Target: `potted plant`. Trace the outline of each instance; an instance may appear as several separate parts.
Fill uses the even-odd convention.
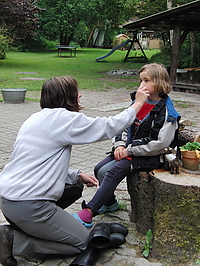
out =
[[[195,170],[199,168],[200,149],[200,143],[198,142],[189,142],[184,145],[185,146],[180,147],[181,155],[184,169],[185,168],[191,170]]]

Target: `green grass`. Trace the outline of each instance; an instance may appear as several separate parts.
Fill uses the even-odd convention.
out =
[[[176,105],[176,107],[187,108],[191,107],[191,103],[186,102],[188,101],[173,100],[173,101]]]
[[[81,89],[101,90],[107,87],[115,87],[116,89],[123,87],[132,88],[134,83],[128,78],[122,78],[122,82],[101,80],[101,78],[106,78],[106,72],[111,70],[128,69],[138,69],[145,63],[136,63],[132,61],[127,62],[123,62],[127,51],[123,51],[117,50],[109,57],[100,62],[96,62],[96,58],[104,55],[108,53],[111,49],[97,49],[87,48],[81,49],[78,49],[76,58],[58,57],[56,49],[55,51],[39,53],[21,52],[8,52],[5,60],[0,60],[0,89],[5,88],[25,88],[29,91],[40,91],[42,86],[43,82],[53,76],[68,75],[76,78]],[[146,52],[148,58],[159,51],[153,50]],[[34,80],[20,79],[28,77],[37,78],[43,79],[41,80]],[[17,72],[34,72],[38,74],[20,74]],[[137,80],[135,85],[138,85]]]

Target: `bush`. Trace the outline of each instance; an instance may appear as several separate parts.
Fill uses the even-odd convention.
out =
[[[154,62],[163,64],[165,67],[169,67],[170,66],[171,56],[171,48],[169,44],[166,44],[161,47],[160,53],[157,53],[155,54],[150,58],[150,62]]]
[[[18,46],[18,51],[21,52],[32,52],[47,51],[56,49],[56,42],[54,41],[50,41],[46,39],[43,37],[38,37],[34,39],[32,39],[30,40],[25,43]]]
[[[191,43],[190,36],[188,35],[181,47],[180,52],[179,50],[180,57],[179,55],[180,61],[180,67],[182,68],[191,67],[195,67],[199,66],[200,62],[200,55],[199,57],[200,52],[200,48],[199,44],[200,40],[200,34],[198,33],[196,33],[195,36],[196,41],[195,48],[195,53],[196,55],[194,59],[194,63],[192,60],[191,51]]]
[[[6,52],[8,51],[9,45],[11,41],[8,36],[1,34],[0,35],[0,59],[5,59],[6,57]]]
[[[195,67],[200,65],[200,34],[198,33],[195,34],[196,41],[195,50],[196,56],[194,62],[192,62],[191,55],[191,42],[189,34],[186,39],[184,41],[179,50],[179,57],[178,68]],[[156,54],[151,57],[151,62],[154,62],[161,63],[166,66],[169,66],[171,59],[171,47],[169,43],[167,43],[161,47],[161,52]]]

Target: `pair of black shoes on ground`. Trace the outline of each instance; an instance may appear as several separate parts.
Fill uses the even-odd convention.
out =
[[[105,249],[117,248],[125,243],[126,241],[125,237],[126,237],[128,233],[128,229],[124,226],[118,223],[97,223],[94,227],[90,232],[89,243],[87,249],[77,256],[69,266],[92,266],[97,260],[101,254]]]
[[[13,232],[14,231],[10,225],[0,225],[0,263],[4,266],[15,266],[17,265],[17,261],[16,260],[13,256],[12,254],[13,240],[14,237]]]
[[[89,243],[88,248],[77,257],[70,265],[73,266],[77,265],[78,266],[92,266],[97,260],[103,250],[111,248],[117,248],[126,242],[125,236],[126,237],[128,233],[128,229],[124,226],[118,223],[97,223],[94,227],[90,232]],[[9,225],[0,225],[0,263],[4,266],[17,266],[17,262],[15,258],[14,258],[12,254],[13,240],[14,236],[12,227]]]

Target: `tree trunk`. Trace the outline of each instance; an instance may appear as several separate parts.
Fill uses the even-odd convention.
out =
[[[191,58],[192,64],[194,67],[197,66],[197,55],[196,50],[197,52],[196,45],[196,39],[195,32],[190,32],[190,36],[191,52]]]
[[[192,142],[197,141],[195,142],[200,142],[200,131],[193,131],[188,129],[184,129],[180,131],[179,130],[178,137],[178,146],[182,146],[186,144],[188,142]]]
[[[60,45],[64,45],[69,46],[70,43],[72,39],[73,34],[71,34],[68,36],[61,34],[60,37]]]
[[[172,0],[167,0],[167,7],[168,11],[170,9],[172,9],[173,5],[172,4]],[[170,38],[170,42],[172,47],[173,39],[173,30],[170,30],[169,32]]]
[[[148,230],[151,229],[153,233],[153,239],[151,256],[158,259],[162,259],[170,265],[178,265],[178,263],[185,263],[192,258],[197,259],[197,256],[200,251],[200,209],[199,205],[200,199],[200,171],[190,172],[188,170],[181,168],[179,175],[173,175],[163,170],[158,170],[149,173],[143,172],[133,172],[127,177],[128,191],[130,195],[132,208],[131,219],[136,225],[137,230],[141,233],[145,235]]]

